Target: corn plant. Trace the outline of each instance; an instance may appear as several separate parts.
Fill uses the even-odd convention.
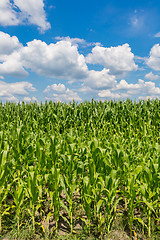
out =
[[[143,220],[135,217],[134,210],[138,207],[142,200],[138,199],[139,193],[138,178],[139,173],[142,171],[142,167],[141,166],[137,166],[137,168],[132,172],[128,174],[127,182],[125,182],[125,188],[124,195],[126,198],[126,209],[128,218],[128,222],[130,230],[130,234],[132,237],[132,232],[134,232],[133,225],[134,220],[137,220],[141,223],[143,223]]]
[[[37,228],[42,228],[46,239],[54,231],[58,233],[60,220],[63,216],[64,224],[68,223],[71,233],[75,233],[75,229],[78,219],[82,220],[89,234],[97,234],[103,238],[103,234],[112,230],[115,220],[121,216],[123,220],[126,214],[126,223],[131,235],[138,235],[139,228],[150,237],[155,231],[157,235],[160,230],[159,224],[160,220],[160,144],[159,140],[160,118],[160,103],[159,99],[134,101],[128,99],[124,101],[87,101],[78,104],[74,102],[68,104],[59,102],[29,103],[0,103],[0,229],[2,233],[2,225],[5,231],[9,231],[12,220],[16,218],[18,234],[22,225],[25,225],[25,218],[32,222],[33,233]]]
[[[140,189],[142,196],[142,202],[145,204],[146,208],[147,218],[148,220],[147,224],[148,234],[149,238],[151,235],[151,226],[152,216],[153,216],[158,219],[159,219],[159,215],[158,217],[157,213],[156,209],[158,209],[160,199],[159,198],[159,182],[160,178],[158,172],[158,164],[153,164],[151,160],[150,165],[150,167],[146,166],[145,167],[143,171],[144,175],[143,176],[143,183],[140,187]]]
[[[56,233],[57,233],[59,217],[60,217],[61,202],[60,197],[62,189],[61,185],[60,184],[60,169],[58,169],[52,166],[51,173],[49,176],[49,185],[48,183],[49,189],[49,194],[51,201],[50,209],[51,211],[50,213],[52,214],[53,212],[53,216],[55,220],[55,227]]]
[[[0,155],[0,187],[0,234],[2,230],[2,217],[7,214],[9,215],[10,206],[8,206],[5,204],[4,203],[7,198],[7,195],[9,191],[11,186],[7,182],[8,171],[7,168],[7,163],[8,151],[3,149]]]
[[[103,183],[103,195],[102,199],[104,203],[105,215],[104,213],[106,225],[107,231],[108,232],[110,232],[114,220],[116,215],[117,206],[121,198],[119,194],[118,193],[118,184],[119,180],[117,177],[117,171],[112,169],[109,175],[105,177],[105,179]]]
[[[84,218],[82,218],[82,221],[84,221],[87,227],[89,235],[90,235],[91,231],[91,224],[92,224],[91,220],[93,212],[92,203],[93,203],[93,199],[94,199],[92,195],[92,185],[91,185],[88,177],[87,176],[83,178],[83,190],[82,195],[83,205],[83,209],[84,209],[87,220]]]
[[[33,233],[34,231],[35,233],[35,226],[36,224],[35,219],[36,213],[41,206],[41,202],[39,198],[39,195],[40,189],[37,182],[37,172],[35,171],[31,168],[29,172],[28,171],[27,182],[25,186],[25,189],[26,195],[29,201],[29,208],[27,209],[29,213],[32,218]]]
[[[68,147],[69,154],[66,158],[67,167],[66,171],[65,176],[61,176],[60,181],[61,181],[61,185],[66,197],[66,199],[68,203],[68,208],[66,205],[65,208],[67,211],[70,218],[70,222],[69,222],[66,217],[65,220],[69,223],[71,230],[71,235],[73,232],[73,218],[74,204],[73,200],[74,194],[76,195],[77,188],[77,184],[76,180],[77,174],[76,162],[74,160],[75,155],[74,152],[74,144],[69,144]],[[64,203],[62,202],[61,201],[62,207],[64,207]]]
[[[13,197],[16,210],[17,227],[17,231],[19,236],[20,224],[20,220],[22,210],[23,212],[22,204],[23,206],[24,196],[24,188],[23,183],[20,183],[20,182],[16,185],[16,189],[13,189]]]

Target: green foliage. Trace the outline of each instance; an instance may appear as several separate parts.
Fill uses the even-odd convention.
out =
[[[66,225],[67,230],[72,234],[76,232],[77,222],[81,222],[81,226],[88,235],[93,233],[101,237],[112,230],[114,222],[120,215],[124,222],[124,226],[131,236],[136,234],[139,230],[150,237],[154,233],[160,232],[160,108],[160,100],[152,100],[133,102],[129,100],[116,102],[112,101],[98,102],[94,101],[77,104],[73,102],[68,104],[51,102],[42,104],[34,103],[27,104],[23,102],[19,104],[12,103],[0,104],[0,232],[4,233],[10,229],[12,222],[16,222],[18,235],[25,223],[25,219],[30,220],[33,232],[42,231],[47,240],[48,233],[57,235],[61,222]]]

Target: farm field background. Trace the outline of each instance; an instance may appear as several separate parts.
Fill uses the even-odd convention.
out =
[[[92,235],[96,238],[104,238],[114,227],[115,220],[121,221],[127,234],[135,239],[141,235],[151,237],[160,234],[160,100],[151,100],[134,102],[130,100],[115,102],[117,101],[94,101],[77,104],[73,102],[68,104],[50,102],[42,104],[34,103],[27,104],[23,102],[19,104],[12,103],[0,104],[0,231],[2,237],[16,227],[17,236],[26,223],[30,223],[33,233],[39,232],[46,239],[53,239],[62,228],[73,235],[82,231],[88,236]]]

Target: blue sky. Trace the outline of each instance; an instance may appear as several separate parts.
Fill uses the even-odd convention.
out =
[[[43,101],[48,100],[68,102],[74,100],[78,102],[93,99],[97,100],[114,99],[116,100],[129,98],[133,100],[153,98],[160,98],[160,3],[158,0],[150,1],[117,1],[119,0],[111,1],[89,1],[85,0],[78,1],[50,0],[0,0],[0,101],[13,101],[17,102],[22,101]]]

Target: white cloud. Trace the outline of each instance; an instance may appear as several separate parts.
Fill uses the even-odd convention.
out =
[[[97,90],[94,90],[90,87],[86,86],[83,84],[82,83],[82,87],[76,90],[79,92],[86,93],[95,91]]]
[[[160,79],[160,76],[159,75],[155,75],[151,72],[145,75],[145,79],[151,80],[155,81],[153,80],[157,80]]]
[[[160,36],[160,32],[159,32],[155,34],[154,37],[159,38]]]
[[[28,97],[24,97],[23,100],[25,102],[32,102],[37,101],[37,98],[33,96],[32,98]]]
[[[62,37],[58,36],[54,38],[59,41],[63,41],[61,40],[69,42],[73,45],[77,45],[77,47],[80,43],[80,45],[91,46],[92,44],[91,43],[87,43],[85,39],[75,38],[70,38],[69,36],[65,37]]]
[[[146,82],[143,80],[139,79],[138,82],[139,83],[133,84],[128,84],[125,80],[121,80],[120,83],[119,82],[114,90],[127,90],[127,94],[134,95],[155,96],[160,95],[160,88],[155,86],[155,83],[153,82]]]
[[[132,25],[135,27],[139,24],[139,19],[135,16],[130,19]]]
[[[31,102],[31,98],[29,97],[24,97],[23,100],[25,102]]]
[[[109,90],[108,89],[99,91],[98,96],[104,98],[104,97],[115,98],[133,98],[138,97],[139,99],[152,98],[156,98],[159,96],[160,98],[160,88],[155,86],[155,83],[153,82],[146,82],[143,80],[139,79],[137,84],[130,84],[125,81],[126,80],[121,80],[115,87]]]
[[[22,49],[21,49],[20,53],[22,62],[25,67],[40,75],[61,79],[67,79],[71,81],[84,78],[86,75],[88,70],[87,65],[86,65],[84,56],[82,54],[80,55],[78,51],[77,46],[72,46],[70,42],[64,41],[60,41],[55,44],[53,44],[47,45],[46,43],[39,40],[34,40],[31,42],[27,43],[27,46]]]
[[[48,93],[49,92],[52,90],[59,93],[65,93],[63,92],[67,89],[66,88],[64,84],[59,84],[61,83],[57,84],[54,84],[50,86],[49,84],[46,89],[45,88],[44,93]]]
[[[149,57],[146,61],[146,64],[151,68],[157,71],[160,71],[160,46],[159,44],[155,44],[152,48],[150,52],[150,56]]]
[[[146,61],[146,57],[144,57],[136,56],[135,54],[134,58],[136,61],[141,62]]]
[[[24,69],[21,59],[21,57],[18,51],[16,53],[16,51],[14,52],[10,55],[6,56],[4,61],[0,64],[0,75],[10,76],[21,77],[26,77],[28,76],[28,72]]]
[[[0,3],[0,25],[5,26],[10,26],[28,23],[31,24],[37,25],[41,31],[44,31],[50,28],[50,24],[46,19],[46,14],[44,8],[44,4],[43,0],[26,0],[28,1],[20,0],[12,0],[14,1],[8,0],[1,0]]]
[[[13,96],[9,97],[5,97],[1,99],[4,101],[15,102],[19,102],[18,98],[17,98]]]
[[[105,98],[103,97],[107,98],[105,97],[114,99],[125,98],[129,96],[130,95],[123,93],[116,93],[112,92],[109,90],[103,90],[99,92],[98,95],[100,97]]]
[[[128,90],[129,89],[134,90],[141,89],[143,85],[144,81],[142,80],[138,80],[138,83],[136,84],[130,84],[124,80],[122,80],[115,86],[117,87],[113,90]]]
[[[54,84],[52,85],[48,85],[46,89],[45,88],[44,93],[46,97],[44,98],[47,100],[59,101],[64,102],[69,102],[74,100],[77,101],[81,101],[82,99],[78,96],[77,92],[73,92],[75,91],[69,89],[68,87],[67,90],[64,84]]]
[[[50,24],[46,19],[46,14],[44,10],[44,4],[43,0],[26,0],[28,1],[20,0],[14,0],[15,5],[19,8],[22,13],[22,18],[27,19],[30,24],[33,24],[38,26],[41,31],[44,31],[49,29],[50,28]]]
[[[98,42],[94,42],[88,43],[85,39],[77,38],[70,38],[69,36],[65,37],[62,37],[58,36],[54,38],[59,41],[63,41],[61,40],[69,42],[73,45],[74,45],[78,46],[81,45],[81,47],[85,47],[96,46],[100,46],[102,45]]]
[[[147,19],[146,13],[144,13],[142,9],[142,11],[135,10],[134,13],[131,14],[129,20],[129,22],[128,23],[132,31],[139,31],[143,28],[145,23],[146,23],[146,17]]]
[[[10,54],[14,51],[19,49],[21,46],[22,48],[22,46],[17,37],[15,36],[12,37],[8,34],[1,31],[0,32],[0,59],[2,59],[5,55],[9,55]]]
[[[86,62],[88,63],[95,64],[99,64],[104,66],[105,68],[110,69],[111,74],[120,74],[132,71],[137,70],[137,66],[134,61],[134,55],[131,51],[131,49],[128,44],[125,44],[121,46],[107,48],[99,46],[97,46],[92,49],[92,53],[88,54],[86,58]]]
[[[151,99],[149,100],[155,99],[160,97],[158,96],[139,96],[138,99],[141,100],[146,100]]]
[[[5,26],[11,26],[18,25],[20,23],[20,19],[18,19],[18,13],[15,11],[13,3],[12,4],[10,0],[0,0],[0,25]]]
[[[66,79],[72,82],[82,79],[87,77],[88,72],[88,68],[85,62],[84,56],[78,52],[77,46],[71,44],[71,42],[66,41],[60,41],[53,45],[52,43],[48,45],[40,40],[34,40],[27,43],[27,46],[23,47],[15,36],[12,37],[7,34],[0,32],[0,61],[1,59],[0,68],[0,75],[25,77],[29,75],[26,69],[33,71],[39,75],[60,79]]]
[[[25,96],[29,94],[29,92],[33,92],[36,91],[36,90],[31,83],[27,82],[19,82],[11,83],[7,83],[3,81],[0,81],[0,99],[2,100],[13,101],[17,101],[18,98],[16,97],[21,96]]]
[[[10,35],[0,31],[0,62],[1,60],[0,67],[0,75],[15,76],[21,76],[19,77],[27,76],[28,74],[24,69],[20,58],[19,51],[22,47],[23,47],[16,36],[11,37]]]
[[[134,84],[130,84],[123,80],[121,80],[118,84],[116,78],[119,71],[123,73],[137,68],[133,60],[134,56],[131,52],[129,45],[127,44],[113,48],[105,48],[98,46],[92,49],[92,54],[88,54],[87,58],[94,58],[97,56],[106,63],[109,67],[108,69],[104,68],[102,71],[89,70],[85,61],[85,57],[81,54],[78,51],[77,43],[65,39],[59,41],[55,44],[52,43],[48,45],[40,40],[34,40],[30,42],[24,47],[15,36],[12,37],[6,33],[0,32],[0,78],[3,79],[3,76],[13,76],[26,77],[29,70],[42,76],[65,80],[68,80],[69,83],[81,81],[81,88],[75,91],[66,88],[64,84],[56,84],[46,87],[44,94],[46,95],[46,99],[51,99],[57,101],[72,101],[74,98],[77,102],[81,100],[77,93],[77,92],[93,94],[98,94],[99,97],[121,98],[128,97],[133,97],[138,95],[142,97],[148,96],[152,96],[152,97],[160,95],[160,88],[156,87],[154,83],[141,80]],[[9,98],[17,97],[19,90],[25,98],[27,94],[30,90],[23,85],[6,85],[1,80],[0,91],[1,98],[5,96]],[[145,75],[145,79],[155,80],[160,77],[151,72]],[[157,51],[154,52],[154,46],[151,51],[150,58],[156,55],[158,59]],[[158,44],[155,49],[160,48]],[[14,90],[16,86],[16,91],[14,94]],[[98,52],[94,49],[99,49]],[[122,49],[124,50],[122,55]]]
[[[82,86],[87,86],[93,89],[98,89],[111,88],[115,86],[117,82],[115,76],[109,74],[109,70],[104,68],[102,71],[96,71],[92,70],[88,71],[88,75],[84,80],[84,82]]]
[[[34,40],[27,43],[27,46],[23,47],[15,36],[11,37],[7,34],[2,33],[2,37],[7,39],[6,47],[8,55],[3,55],[4,59],[0,65],[0,75],[25,77],[28,76],[27,70],[31,70],[39,75],[59,79],[64,79],[69,81],[69,83],[81,81],[83,90],[87,88],[94,90],[99,89],[99,90],[110,89],[114,87],[117,83],[115,75],[111,74],[110,69],[105,68],[101,71],[89,70],[85,61],[85,57],[81,54],[79,54],[78,50],[77,45],[72,45],[72,41],[68,41],[67,39],[58,41],[55,45],[52,43],[48,45],[40,40]],[[119,60],[117,60],[122,66],[122,72],[128,70],[126,66],[127,62],[127,57],[120,61],[121,53],[122,49],[128,51],[128,55],[133,55],[130,51],[129,45],[125,45],[114,48],[109,49],[96,46],[93,50],[93,56],[96,48],[103,49],[99,51],[103,53],[106,51],[110,54],[108,61],[112,54],[113,59],[109,66],[113,65],[116,61],[116,55]],[[12,47],[9,48],[8,46],[11,41]],[[115,65],[114,69],[118,70],[118,66]],[[131,57],[129,57],[131,61]],[[3,40],[2,43],[3,46]],[[1,44],[0,47],[1,50]]]

